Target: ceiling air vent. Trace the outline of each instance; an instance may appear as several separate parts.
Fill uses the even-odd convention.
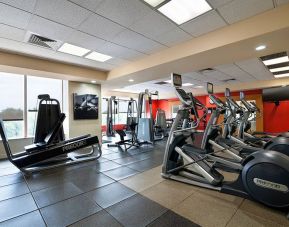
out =
[[[198,71],[201,73],[206,72],[210,72],[215,70],[212,68],[206,68]]]
[[[28,43],[42,47],[44,47],[50,49],[55,50],[60,46],[61,42],[56,40],[50,39],[36,34],[30,33],[30,35],[27,41]]]
[[[224,83],[236,81],[236,79],[234,78],[229,78],[231,79],[222,80],[223,83],[224,81]]]
[[[165,85],[169,83],[162,81],[158,82],[157,82],[154,84],[161,85]]]

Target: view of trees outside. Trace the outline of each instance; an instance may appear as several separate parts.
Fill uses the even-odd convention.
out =
[[[24,108],[24,76],[20,75],[5,73],[0,73],[0,117],[4,122],[4,124],[8,138],[15,138],[24,136],[24,120],[23,116]]]

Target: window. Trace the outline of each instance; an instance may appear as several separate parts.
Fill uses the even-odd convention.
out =
[[[4,124],[8,138],[18,138],[24,136],[24,76],[20,75],[5,73],[0,73],[0,117],[4,122]]]
[[[103,98],[102,100],[102,104],[101,108],[102,112],[102,125],[106,125],[107,123],[107,112],[108,104],[108,100],[107,98]]]
[[[60,102],[61,108],[62,109],[63,98],[62,97],[62,80],[46,78],[39,77],[27,76],[27,136],[34,136],[34,130],[36,121],[38,104],[38,95],[43,94],[49,94],[51,98],[55,98],[56,99]]]

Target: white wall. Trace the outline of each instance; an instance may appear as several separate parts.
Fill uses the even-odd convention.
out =
[[[86,134],[97,135],[101,141],[101,86],[96,84],[83,83],[77,82],[69,82],[68,88],[69,106],[68,105],[69,111],[69,136],[70,138]],[[76,93],[80,95],[85,94],[94,94],[98,95],[99,99],[99,119],[95,120],[74,120],[73,117],[73,93]]]
[[[27,138],[23,139],[23,138],[21,139],[15,139],[9,140],[10,150],[11,148],[12,153],[16,153],[20,152],[24,150],[24,146],[31,144],[33,140],[32,138]],[[7,157],[4,149],[2,141],[0,141],[0,159],[2,159]]]

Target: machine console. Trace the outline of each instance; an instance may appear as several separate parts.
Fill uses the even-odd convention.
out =
[[[231,97],[231,92],[229,88],[226,88],[225,91],[225,97]]]
[[[191,106],[192,104],[192,100],[190,96],[181,88],[182,86],[182,79],[181,75],[174,73],[172,73],[171,78],[172,84],[175,88],[176,93],[181,102],[188,106]]]
[[[240,100],[241,100],[245,99],[245,95],[243,91],[241,91],[240,94]]]
[[[207,90],[208,94],[213,94],[214,93],[213,90],[213,84],[208,82],[207,85]]]
[[[181,75],[174,73],[172,73],[171,77],[172,85],[175,87],[182,87],[182,79]]]

